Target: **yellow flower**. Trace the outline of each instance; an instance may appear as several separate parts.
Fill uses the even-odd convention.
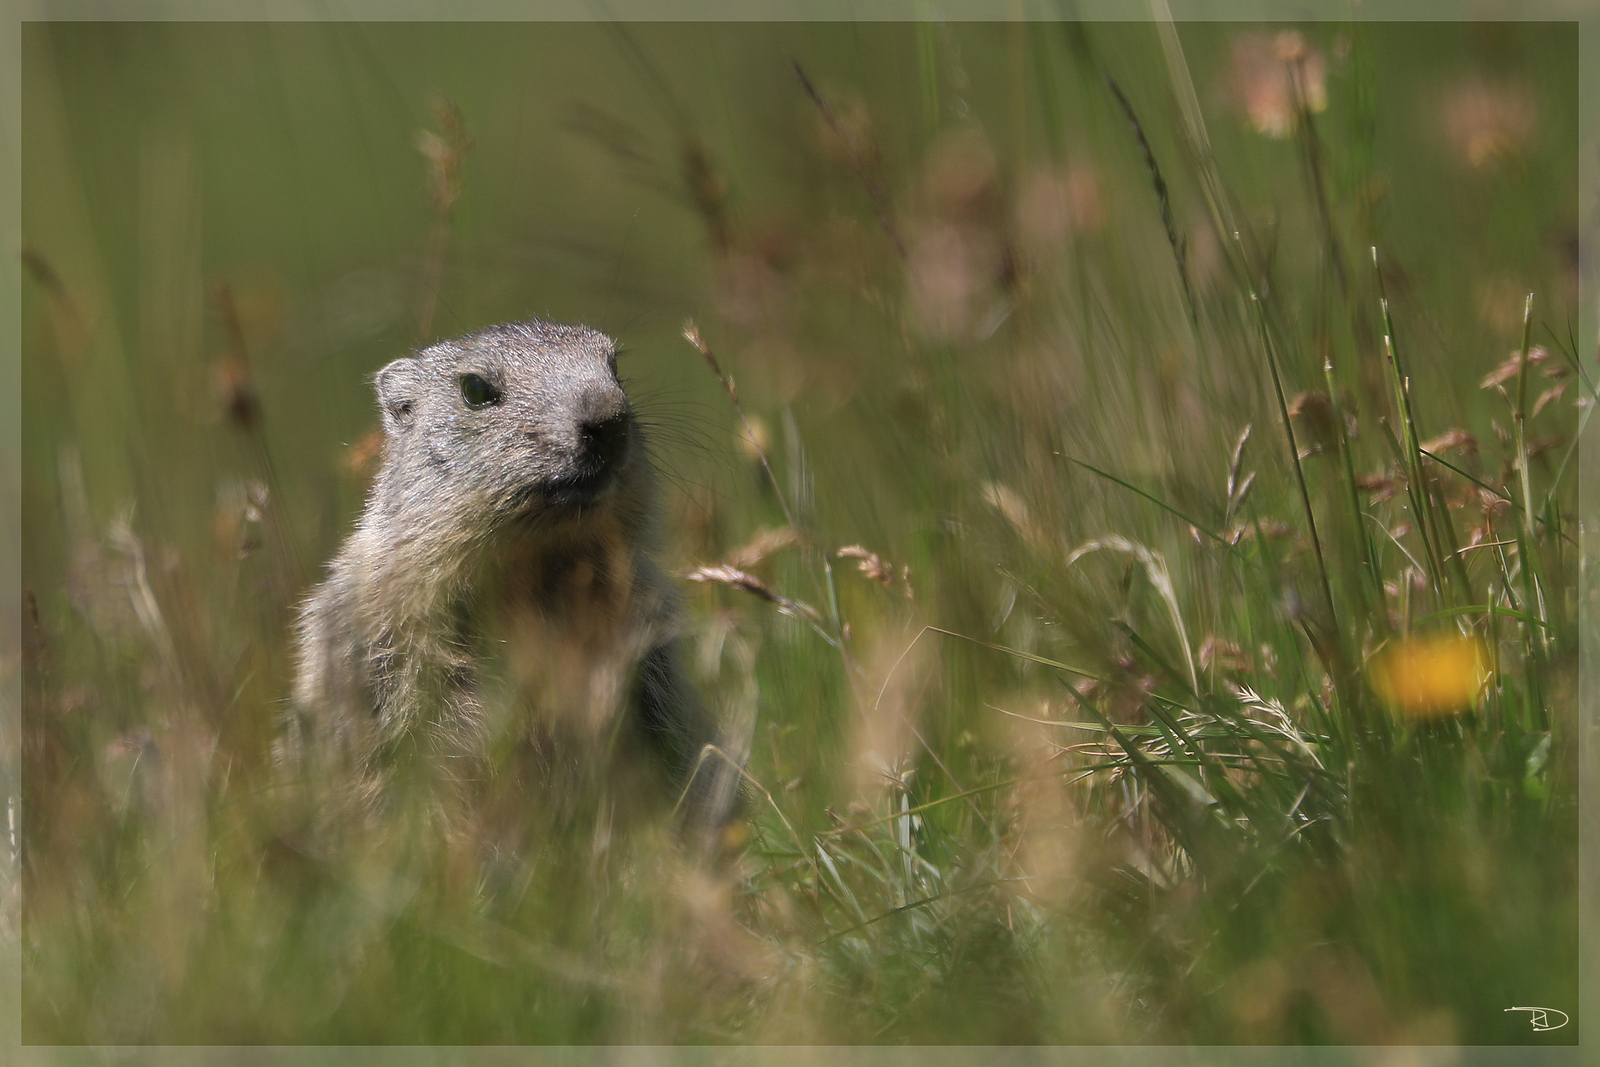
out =
[[[1468,711],[1482,693],[1491,673],[1488,651],[1481,639],[1448,632],[1402,638],[1377,654],[1369,663],[1369,675],[1374,690],[1393,712],[1405,718],[1426,719]]]

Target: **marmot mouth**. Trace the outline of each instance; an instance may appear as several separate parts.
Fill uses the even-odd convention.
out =
[[[545,519],[565,519],[616,494],[623,475],[631,466],[630,457],[624,456],[607,462],[583,462],[581,458],[563,465],[560,472],[529,480],[513,489],[503,497],[502,514],[520,521],[540,522]]]
[[[557,479],[546,486],[545,497],[548,502],[559,505],[564,503],[577,504],[588,503],[599,496],[615,482],[614,467],[606,466],[594,471]]]
[[[594,470],[575,473],[524,487],[515,494],[511,502],[514,511],[522,516],[534,518],[578,510],[595,503],[607,495],[615,488],[617,470],[616,466],[605,466]]]

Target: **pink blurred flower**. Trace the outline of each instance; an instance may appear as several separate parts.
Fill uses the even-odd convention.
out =
[[[1456,153],[1472,168],[1482,168],[1494,162],[1512,157],[1531,142],[1538,123],[1538,107],[1532,93],[1526,86],[1513,83],[1495,83],[1475,78],[1456,85],[1446,93],[1442,108],[1442,119],[1446,135]]]
[[[1306,110],[1315,113],[1325,110],[1327,105],[1326,64],[1322,53],[1310,47],[1299,31],[1288,30],[1276,34],[1248,33],[1235,38],[1231,52],[1232,66],[1229,95],[1257,131],[1275,138],[1286,138],[1294,130],[1300,108],[1296,95]]]

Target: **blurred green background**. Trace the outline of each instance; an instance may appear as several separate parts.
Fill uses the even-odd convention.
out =
[[[23,29],[25,731],[24,1037],[40,1042],[624,1042],[628,1041],[1502,1043],[1575,1040],[1577,1028],[1535,1034],[1510,1004],[1576,1005],[1574,634],[1571,447],[1594,369],[1577,338],[1577,33],[1560,24],[1179,25],[1121,24],[33,24]],[[291,610],[360,510],[376,421],[369,376],[416,343],[530,316],[589,323],[615,336],[661,472],[669,569],[732,562],[816,611],[816,628],[738,590],[687,584],[697,678],[749,753],[748,842],[724,870],[694,872],[648,834],[599,861],[577,835],[532,858],[515,903],[441,897],[429,870],[362,858],[330,873],[277,839],[268,751],[288,684]],[[1391,726],[1358,665],[1413,627],[1459,621],[1494,654],[1495,681],[1464,716]],[[1456,467],[1430,467],[1449,536],[1497,544],[1430,570],[1384,351],[1370,246],[1378,246],[1417,432]],[[1311,546],[1254,307],[1261,306],[1293,407],[1322,546]],[[1522,345],[1525,294],[1535,292],[1524,436],[1514,431],[1515,396],[1479,384]],[[735,380],[756,444],[681,327],[690,317]],[[1316,756],[1263,761],[1256,714],[1306,736]],[[1210,796],[1193,821],[1157,764],[1168,759]],[[1040,656],[1100,678],[1070,690]],[[1035,659],[920,631],[931,624]]]

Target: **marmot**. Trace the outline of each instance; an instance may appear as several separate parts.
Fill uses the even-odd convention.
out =
[[[470,804],[561,804],[564,790],[617,778],[617,769],[645,751],[670,774],[669,806],[682,797],[686,828],[698,841],[709,842],[726,813],[735,785],[713,723],[681,672],[676,644],[680,621],[673,591],[650,556],[655,537],[654,477],[641,432],[616,373],[616,343],[593,329],[534,320],[500,326],[433,345],[384,367],[374,378],[385,438],[381,463],[359,522],[300,611],[293,715],[284,750],[323,795],[333,780],[341,798],[369,817],[380,815],[399,792],[430,788],[433,813],[471,811]],[[541,779],[504,786],[508,775]]]

